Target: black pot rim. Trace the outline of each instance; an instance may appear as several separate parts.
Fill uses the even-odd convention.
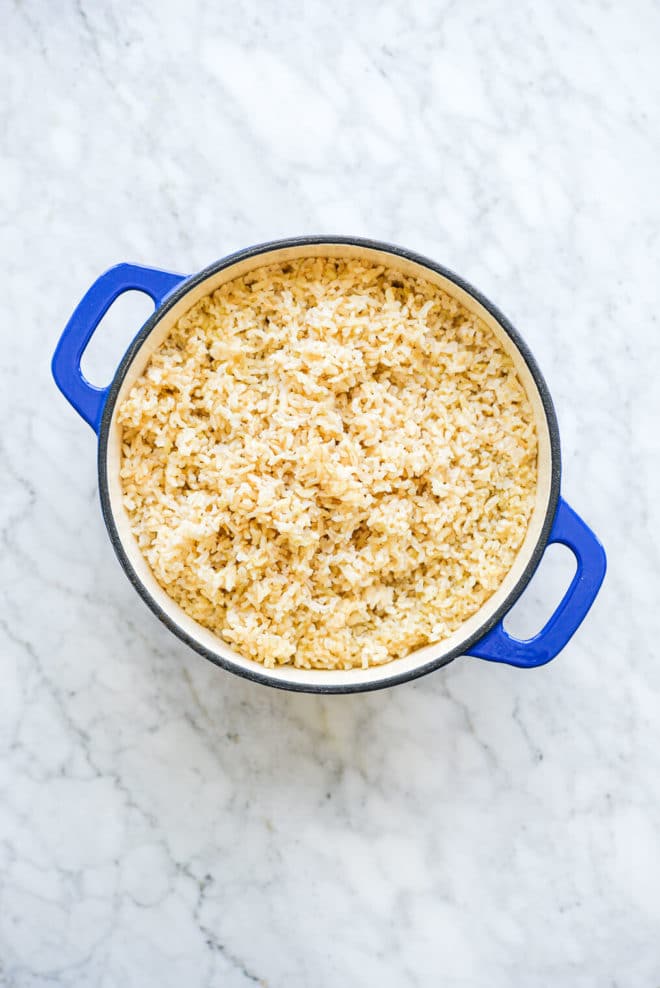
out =
[[[98,462],[99,489],[103,517],[112,545],[122,567],[135,589],[159,620],[184,643],[216,665],[253,682],[296,692],[335,694],[363,692],[387,688],[416,679],[448,664],[468,650],[500,621],[522,594],[537,568],[545,550],[556,512],[560,491],[561,469],[559,432],[554,406],[546,382],[528,346],[502,312],[480,292],[460,276],[424,256],[397,245],[375,240],[348,236],[313,235],[260,243],[231,254],[183,281],[154,312],[141,329],[122,358],[108,391],[99,429]],[[254,662],[254,668],[244,668],[213,652],[190,637],[156,602],[136,573],[124,548],[112,512],[107,471],[107,455],[110,426],[117,397],[126,373],[144,342],[165,314],[191,290],[211,276],[241,261],[278,249],[323,245],[356,246],[382,251],[409,260],[443,276],[468,293],[490,313],[513,341],[530,371],[539,392],[549,431],[551,463],[550,492],[542,530],[526,567],[515,586],[494,614],[457,647],[406,672],[399,672],[374,682],[359,682],[344,684],[315,684],[273,679]],[[396,660],[390,665],[395,669]]]

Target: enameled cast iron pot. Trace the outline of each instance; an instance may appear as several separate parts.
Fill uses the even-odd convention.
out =
[[[570,639],[586,615],[604,578],[606,563],[604,550],[590,529],[560,497],[560,450],[557,423],[547,386],[527,346],[500,311],[462,279],[433,262],[399,247],[363,239],[315,236],[268,243],[242,250],[190,277],[129,264],[119,264],[101,276],[82,299],[58,342],[52,365],[55,381],[66,398],[99,435],[98,468],[101,503],[105,522],[117,556],[135,589],[164,624],[187,644],[218,665],[254,681],[291,690],[327,693],[355,692],[395,685],[437,669],[463,654],[526,668],[539,666],[554,658]],[[238,654],[216,636],[193,620],[158,586],[136,544],[122,502],[119,478],[120,446],[115,411],[145,367],[151,355],[178,320],[197,300],[234,278],[260,266],[311,255],[361,257],[435,283],[476,314],[491,328],[514,362],[534,409],[539,445],[538,484],[536,502],[525,539],[513,567],[495,594],[452,637],[383,666],[345,671],[304,670],[286,666],[270,669]],[[119,295],[133,289],[150,295],[157,308],[132,342],[108,388],[93,387],[81,374],[81,356],[104,314]],[[561,542],[575,554],[577,572],[556,611],[537,635],[526,641],[514,639],[503,629],[503,619],[532,577],[548,544]]]

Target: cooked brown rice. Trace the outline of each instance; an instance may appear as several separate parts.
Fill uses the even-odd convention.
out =
[[[159,584],[189,615],[244,655],[265,664],[337,669],[384,663],[448,636],[485,603],[509,571],[525,535],[536,492],[537,444],[532,409],[512,362],[489,329],[457,301],[432,284],[371,263],[325,258],[307,258],[259,269],[226,284],[194,305],[160,346],[120,407],[123,500],[137,541]]]

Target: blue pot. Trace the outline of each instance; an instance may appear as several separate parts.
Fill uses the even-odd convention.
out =
[[[99,436],[98,467],[102,511],[111,540],[122,567],[142,598],[165,625],[186,643],[217,665],[258,682],[291,690],[328,693],[356,692],[389,686],[413,679],[445,665],[461,654],[524,668],[546,664],[562,650],[586,616],[602,583],[607,565],[604,550],[594,534],[560,496],[560,449],[557,422],[547,386],[526,344],[499,310],[461,278],[429,260],[399,247],[371,240],[322,236],[301,238],[258,245],[232,255],[191,276],[121,263],[101,276],[81,300],[59,340],[52,362],[53,376],[62,393]],[[435,283],[478,315],[489,326],[512,357],[534,410],[539,444],[537,499],[525,540],[514,565],[497,592],[450,638],[380,667],[344,671],[304,670],[285,665],[271,670],[238,654],[219,638],[192,620],[158,585],[134,541],[122,502],[119,478],[120,449],[114,412],[154,352],[184,311],[225,282],[258,266],[311,255],[363,257]],[[106,311],[120,294],[133,290],[144,292],[154,300],[155,309],[126,352],[109,387],[103,389],[92,386],[81,373],[81,356]],[[504,631],[503,620],[530,580],[548,545],[559,542],[570,549],[578,563],[575,576],[556,610],[539,633],[527,641],[518,640]]]

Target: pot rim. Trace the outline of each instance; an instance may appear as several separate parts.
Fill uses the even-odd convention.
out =
[[[231,253],[182,281],[155,310],[139,331],[124,355],[110,384],[100,423],[97,463],[101,506],[104,520],[112,545],[121,565],[134,588],[160,621],[184,643],[217,666],[256,683],[293,692],[336,694],[366,692],[392,687],[418,678],[447,665],[482,639],[509,611],[527,587],[539,564],[547,544],[559,501],[561,474],[560,440],[556,414],[547,384],[528,346],[504,314],[478,290],[459,275],[428,258],[401,246],[366,238],[332,235],[310,235],[265,242]],[[526,566],[514,587],[494,613],[474,632],[453,649],[408,670],[378,680],[336,684],[314,684],[270,677],[266,668],[254,662],[254,668],[245,668],[212,651],[194,639],[157,603],[135,571],[122,542],[112,512],[107,469],[108,442],[115,403],[125,376],[142,345],[166,313],[194,288],[213,275],[244,260],[275,250],[324,244],[355,246],[389,253],[422,266],[448,279],[470,295],[487,310],[512,340],[529,370],[537,387],[547,424],[550,443],[550,487],[546,512],[540,534]],[[387,665],[397,666],[395,659]]]

